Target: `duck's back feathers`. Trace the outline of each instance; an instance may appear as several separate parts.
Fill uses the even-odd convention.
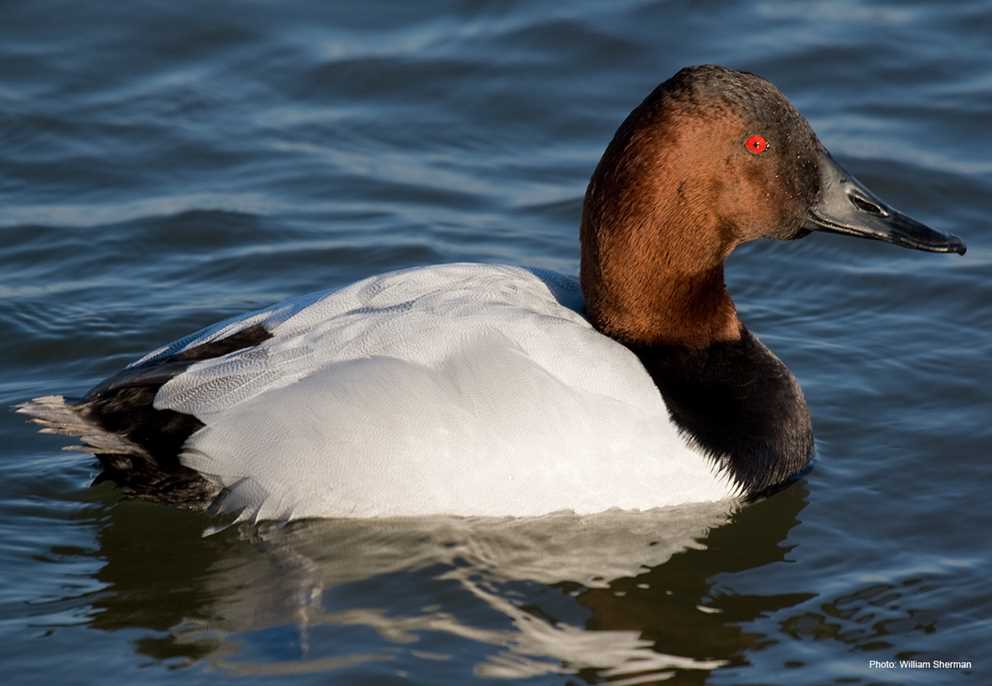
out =
[[[670,422],[656,387],[631,351],[595,331],[579,313],[582,298],[576,280],[517,268],[480,265],[448,265],[382,275],[316,299],[271,327],[272,339],[227,357],[199,363],[161,388],[155,406],[196,416],[207,424],[188,441],[182,462],[225,486],[224,506],[257,517],[412,515],[442,512],[476,515],[528,515],[566,509],[589,512],[615,507],[638,508],[724,497],[732,490],[725,477],[714,478],[711,462],[690,451]]]

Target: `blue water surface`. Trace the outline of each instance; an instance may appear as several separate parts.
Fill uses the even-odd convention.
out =
[[[12,411],[0,411],[0,657],[8,684],[181,683],[878,684],[990,683],[989,488],[992,421],[992,158],[987,127],[992,117],[992,4],[834,0],[734,2],[342,2],[80,3],[55,1],[0,3],[0,407],[50,392],[77,395],[150,349],[202,326],[273,301],[396,268],[460,260],[518,263],[575,273],[578,265],[577,227],[586,181],[619,122],[653,87],[686,64],[715,62],[760,73],[776,83],[806,116],[830,150],[882,199],[969,242],[966,257],[927,254],[831,235],[748,245],[731,258],[727,277],[742,317],[793,370],[805,391],[815,422],[819,461],[803,482],[741,510],[709,506],[638,516],[554,517],[538,522],[304,523],[232,529],[203,538],[210,517],[122,500],[109,484],[90,488],[96,461],[61,449],[68,440],[38,434]],[[971,660],[972,669],[872,669],[870,660]]]

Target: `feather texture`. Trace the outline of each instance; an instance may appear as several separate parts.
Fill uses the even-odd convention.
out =
[[[192,415],[206,425],[188,440],[180,461],[225,489],[217,506],[256,519],[285,519],[314,516],[394,516],[451,513],[465,515],[535,515],[564,509],[586,514],[611,508],[640,509],[735,496],[735,484],[709,459],[690,449],[670,420],[658,390],[634,353],[594,330],[581,315],[581,292],[575,278],[513,267],[459,264],[400,271],[371,278],[337,291],[319,293],[212,327],[143,358],[173,354],[259,324],[273,336],[253,347],[196,363],[160,388],[154,407]]]

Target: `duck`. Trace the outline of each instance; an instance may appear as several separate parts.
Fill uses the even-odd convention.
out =
[[[517,266],[461,263],[411,268],[370,277],[343,288],[314,293],[215,324],[146,354],[78,398],[45,395],[18,406],[42,431],[77,437],[79,449],[97,456],[101,469],[94,482],[111,481],[128,497],[235,516],[237,521],[433,516],[534,517],[561,511],[585,514],[754,498],[801,478],[815,456],[812,422],[801,388],[790,370],[742,322],[724,283],[725,262],[737,247],[759,239],[800,240],[815,232],[839,233],[937,253],[966,253],[961,238],[932,229],[884,203],[834,159],[799,112],[773,84],[756,74],[715,65],[684,67],[655,88],[618,127],[587,184],[580,221],[579,276]]]

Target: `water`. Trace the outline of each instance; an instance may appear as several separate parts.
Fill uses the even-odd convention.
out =
[[[7,683],[232,683],[656,683],[690,684],[987,683],[990,604],[987,488],[990,478],[992,317],[992,157],[986,128],[992,112],[992,6],[985,2],[532,3],[464,1],[447,4],[202,2],[194,7],[147,1],[99,7],[65,2],[1,4],[0,14],[0,406],[52,391],[75,395],[142,353],[195,328],[294,294],[336,286],[388,269],[457,260],[521,263],[575,272],[576,230],[585,182],[616,125],[651,88],[684,64],[718,61],[773,79],[804,113],[837,157],[883,198],[934,226],[966,237],[968,256],[937,256],[823,234],[796,243],[757,243],[733,256],[727,277],[744,319],[790,366],[804,387],[815,421],[819,460],[804,482],[737,512],[711,506],[646,515],[478,524],[456,520],[383,524],[316,522],[200,536],[209,518],[120,500],[111,487],[88,488],[94,461],[60,450],[65,440],[37,435],[12,412],[0,412],[0,655]],[[868,660],[972,660],[972,670],[869,670]]]

